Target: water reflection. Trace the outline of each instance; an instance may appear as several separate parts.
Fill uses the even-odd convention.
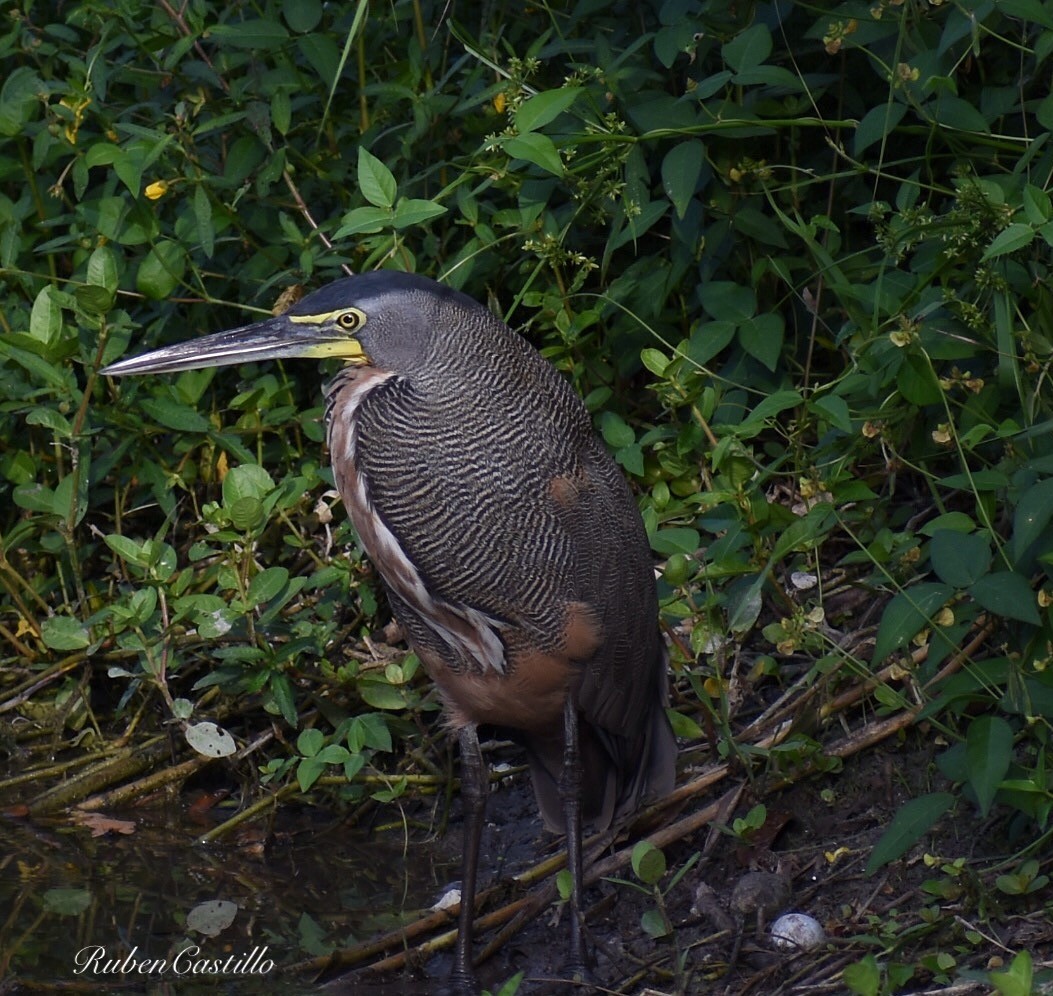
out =
[[[407,846],[393,837],[382,841],[335,821],[321,827],[314,811],[297,816],[285,811],[266,851],[254,840],[242,846],[194,844],[202,828],[190,824],[179,810],[122,815],[132,833],[109,832],[94,838],[89,829],[62,822],[0,820],[0,978],[26,992],[213,992],[278,994],[304,992],[304,979],[289,978],[286,968],[399,926],[432,903],[458,866],[418,840]],[[391,979],[391,992],[413,987]]]

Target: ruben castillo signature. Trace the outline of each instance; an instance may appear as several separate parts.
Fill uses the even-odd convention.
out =
[[[74,975],[156,975],[171,974],[179,976],[196,975],[265,975],[275,968],[274,961],[266,957],[268,947],[255,947],[249,954],[232,954],[224,958],[202,956],[200,946],[189,945],[166,958],[152,958],[138,955],[138,945],[122,957],[110,955],[104,945],[88,945],[76,952]]]

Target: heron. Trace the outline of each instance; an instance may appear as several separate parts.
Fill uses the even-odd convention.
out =
[[[380,270],[336,280],[305,296],[280,315],[115,362],[100,371],[107,376],[154,374],[283,358],[338,359],[344,363],[324,388],[328,447],[335,482],[361,544],[383,581],[392,612],[438,690],[446,722],[459,741],[464,826],[462,896],[450,983],[454,992],[477,992],[472,959],[472,934],[479,851],[489,782],[478,731],[493,731],[523,746],[538,806],[546,827],[565,834],[571,883],[567,968],[577,979],[587,976],[582,910],[582,823],[604,829],[674,789],[677,746],[668,717],[668,663],[659,621],[654,568],[644,524],[629,485],[598,435],[584,403],[563,376],[527,341],[473,298],[421,275]]]

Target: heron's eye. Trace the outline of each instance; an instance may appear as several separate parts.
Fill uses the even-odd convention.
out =
[[[341,314],[337,317],[337,323],[343,330],[351,332],[355,330],[361,323],[361,317],[354,311]]]

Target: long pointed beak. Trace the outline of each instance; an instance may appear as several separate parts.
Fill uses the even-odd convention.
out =
[[[337,356],[357,365],[368,362],[359,343],[345,334],[292,323],[286,316],[279,316],[246,326],[209,335],[122,360],[102,368],[100,374],[114,376],[176,372],[210,366],[222,366],[284,358],[323,358]]]

